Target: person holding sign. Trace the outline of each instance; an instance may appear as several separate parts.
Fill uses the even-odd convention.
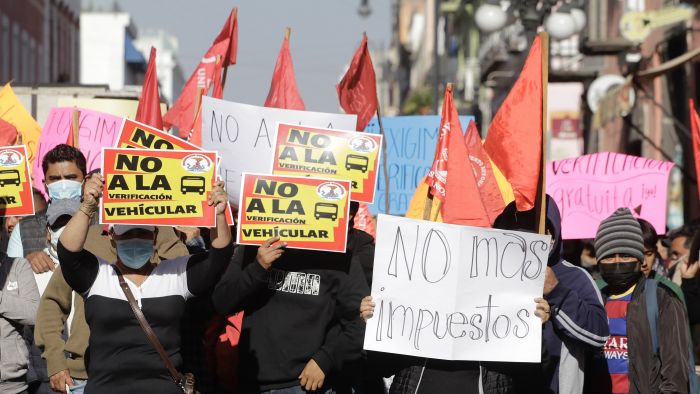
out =
[[[260,246],[241,246],[236,249],[232,262],[211,296],[217,312],[226,316],[245,310],[239,346],[240,364],[240,393],[269,393],[280,389],[289,394],[320,390],[325,393],[333,385],[334,373],[342,370],[346,364],[361,357],[363,326],[356,310],[363,295],[369,292],[359,263],[351,251],[339,253],[284,248],[288,245],[275,236]]]
[[[103,177],[98,174],[86,181],[80,210],[71,218],[59,239],[58,254],[66,282],[85,298],[85,315],[91,332],[89,343],[90,360],[88,366],[90,373],[86,391],[104,394],[132,392],[182,393],[182,389],[163,366],[167,359],[161,359],[134,315],[134,311],[141,311],[147,324],[152,325],[156,341],[161,343],[167,358],[176,369],[182,362],[180,351],[180,326],[186,299],[205,293],[213,287],[232,255],[233,249],[231,233],[225,219],[225,208],[229,198],[220,181],[215,184],[207,202],[215,207],[217,227],[211,231],[211,252],[165,260],[154,265],[154,249],[158,233],[155,227],[140,225],[129,226],[115,225],[110,227],[109,235],[117,251],[116,263],[104,260],[83,249],[90,223],[98,208],[103,182]],[[133,303],[124,300],[133,298]]]

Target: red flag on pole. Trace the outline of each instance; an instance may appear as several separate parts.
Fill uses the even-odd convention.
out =
[[[449,83],[445,92],[440,131],[443,147],[440,152],[436,151],[437,166],[433,166],[439,169],[443,168],[441,176],[445,180],[434,182],[432,188],[438,194],[433,194],[434,198],[442,199],[441,213],[443,221],[446,223],[485,227],[490,227],[490,221],[482,200],[470,163],[467,147],[464,141],[458,114],[453,102],[452,87]]]
[[[79,124],[80,112],[77,108],[73,108],[71,115],[71,123],[68,134],[66,144],[75,148],[80,149],[79,142],[79,128],[80,130]]]
[[[193,112],[198,99],[198,88],[208,93],[217,73],[221,72],[222,68],[231,64],[235,64],[237,48],[237,11],[233,9],[221,31],[205,54],[197,67],[186,83],[180,95],[163,119],[166,127],[177,126],[180,131],[180,136],[184,138],[190,133],[193,128],[194,119]]]
[[[367,45],[367,36],[365,34],[361,43],[354,55],[348,70],[338,85],[336,86],[339,98],[340,105],[346,113],[357,114],[357,123],[356,130],[364,130],[369,121],[374,115],[377,109],[378,104],[376,88],[376,78],[369,51]]]
[[[698,190],[700,193],[700,118],[695,108],[694,102],[693,98],[689,100],[691,131],[692,135],[693,147],[693,152],[696,172],[696,176],[698,185]]]
[[[156,49],[151,47],[148,65],[143,84],[141,95],[136,113],[135,120],[159,129],[163,130],[163,121],[160,106],[160,97],[157,77],[156,64]]]
[[[465,137],[465,142],[468,154],[478,187],[482,202],[487,212],[490,224],[492,225],[497,217],[505,208],[505,204],[491,165],[489,156],[483,147],[482,142],[474,121],[470,121]]]
[[[284,109],[305,110],[305,105],[299,93],[295,77],[289,43],[289,38],[286,34],[276,62],[268,95],[266,100],[264,106]]]
[[[540,39],[538,35],[534,40],[527,59],[518,79],[495,116],[490,126],[484,147],[493,161],[509,181],[514,192],[517,210],[524,211],[534,208],[538,189],[538,184],[542,155],[542,121],[543,111],[542,48]]]

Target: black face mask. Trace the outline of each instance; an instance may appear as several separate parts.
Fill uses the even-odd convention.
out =
[[[636,262],[617,262],[619,263],[598,264],[601,276],[607,283],[610,289],[611,294],[620,294],[627,290],[638,282],[642,275],[640,268],[640,263]]]

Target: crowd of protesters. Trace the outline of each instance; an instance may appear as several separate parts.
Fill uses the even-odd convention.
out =
[[[98,170],[88,174],[84,155],[72,146],[59,145],[43,157],[43,190],[33,190],[35,215],[19,219],[4,218],[0,246],[0,393],[176,393],[190,390],[191,382],[201,394],[214,393],[584,393],[699,393],[696,359],[700,361],[700,223],[691,222],[662,236],[645,220],[636,218],[627,208],[619,208],[599,225],[596,238],[587,242],[562,241],[560,212],[551,197],[547,199],[546,230],[552,239],[542,296],[532,300],[532,311],[542,321],[542,363],[520,363],[438,360],[362,351],[365,322],[373,317],[374,305],[370,294],[375,244],[371,236],[352,227],[358,204],[352,203],[347,252],[339,253],[290,249],[278,238],[269,239],[261,246],[235,246],[224,214],[229,198],[220,181],[208,197],[219,219],[214,229],[117,225],[105,227],[96,222],[103,180]],[[534,227],[535,212],[517,212],[511,203],[496,220],[494,228],[525,231]]]

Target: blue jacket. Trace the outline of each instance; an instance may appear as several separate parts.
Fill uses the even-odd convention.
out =
[[[587,351],[604,346],[609,335],[607,317],[602,297],[595,282],[584,268],[575,266],[561,258],[562,251],[561,222],[559,210],[553,200],[548,195],[547,208],[547,225],[554,240],[548,263],[559,281],[558,285],[545,297],[551,308],[550,320],[543,326],[543,342],[555,366],[549,374],[551,392],[569,394],[583,392],[585,361]]]

